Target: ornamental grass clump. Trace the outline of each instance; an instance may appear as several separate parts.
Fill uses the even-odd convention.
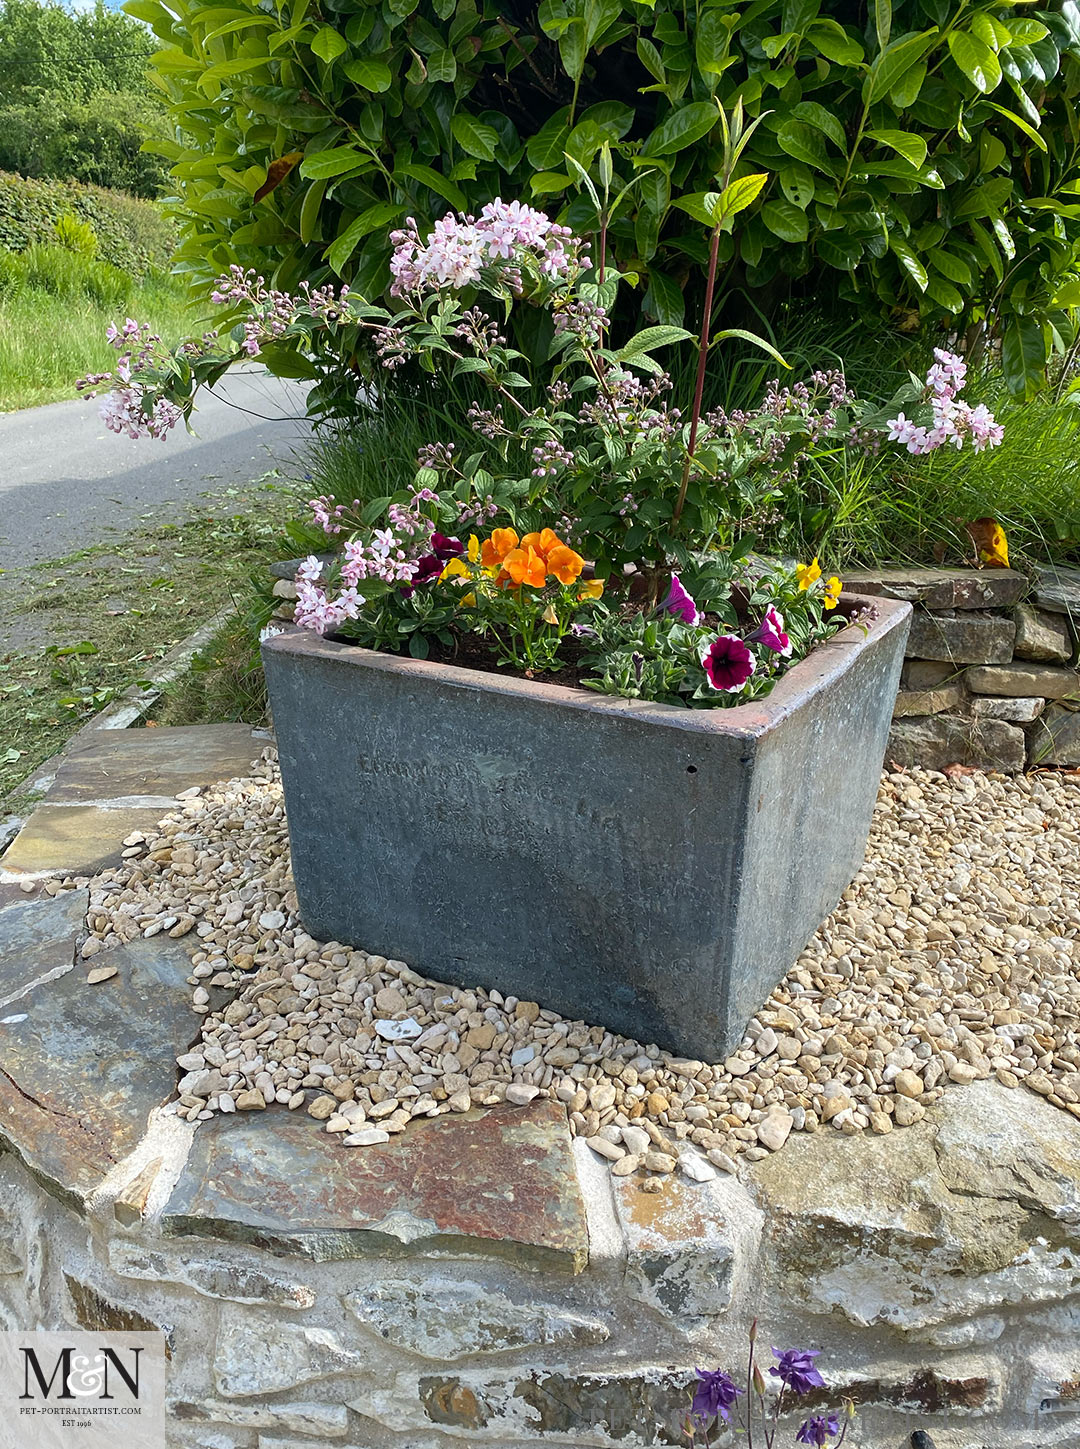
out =
[[[353,391],[395,387],[394,374],[439,375],[475,390],[463,409],[474,447],[433,439],[419,450],[412,485],[403,492],[342,503],[313,499],[313,517],[335,549],[330,563],[312,555],[297,573],[296,623],[380,650],[572,677],[605,693],[699,707],[727,706],[767,694],[778,677],[844,622],[838,577],[825,578],[819,563],[755,558],[754,533],[814,451],[879,447],[882,423],[860,412],[840,373],[815,374],[809,385],[772,385],[755,413],[702,412],[703,383],[711,349],[733,334],[773,351],[750,333],[711,330],[711,305],[719,236],[768,178],[734,174],[750,133],[737,107],[728,125],[718,189],[702,202],[713,228],[693,398],[679,403],[658,353],[694,338],[680,327],[654,326],[620,341],[611,321],[622,275],[607,263],[603,228],[595,262],[590,243],[526,204],[495,199],[476,216],[448,214],[424,237],[412,220],[393,234],[391,306],[375,305],[346,288],[302,286],[297,296],[268,287],[261,277],[234,267],[217,282],[212,300],[230,310],[231,330],[206,334],[167,355],[131,321],[117,335],[117,372],[87,382],[115,384],[105,414],[111,427],[158,436],[191,409],[197,387],[215,382],[234,359],[292,351],[317,379],[308,403],[318,414],[351,376]],[[945,425],[992,445],[994,425],[956,402],[964,364],[953,358],[927,386],[935,399],[934,437]],[[506,319],[516,307],[540,308],[548,318],[546,355],[536,364],[507,341]]]

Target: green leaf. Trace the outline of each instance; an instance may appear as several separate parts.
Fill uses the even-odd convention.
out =
[[[969,32],[953,30],[948,37],[948,47],[954,61],[980,93],[987,94],[992,91],[1000,84],[1002,76],[1001,66],[996,54],[985,42]]]
[[[1011,111],[994,102],[987,102],[991,107],[1009,120],[1035,143],[1037,147],[1045,153],[1048,151],[1047,142],[1039,132],[1028,122]]]
[[[799,163],[782,167],[778,174],[782,191],[789,202],[805,212],[814,198],[815,186],[813,175],[808,167]]]
[[[889,240],[890,249],[897,258],[902,268],[915,284],[921,292],[925,292],[929,279],[925,268],[910,245],[896,234],[891,234]]]
[[[714,191],[691,193],[672,200],[671,205],[684,211],[703,225],[712,229],[716,224],[716,212],[721,193]]]
[[[427,75],[430,82],[453,83],[457,76],[457,60],[453,50],[446,47],[437,51],[427,59]]]
[[[458,211],[463,212],[468,211],[468,201],[464,192],[452,182],[428,166],[416,163],[410,163],[395,167],[395,177],[400,175],[418,181],[439,195]]]
[[[763,204],[760,215],[763,221],[771,232],[785,242],[793,244],[805,242],[808,236],[809,227],[806,212],[789,201],[771,200]]]
[[[305,244],[311,243],[316,237],[320,208],[327,189],[327,180],[316,180],[307,188],[301,208],[299,227],[301,241]]]
[[[533,174],[530,180],[530,185],[534,195],[556,194],[563,191],[571,185],[571,177],[564,173],[545,171]]]
[[[921,60],[905,72],[889,93],[889,101],[896,110],[903,111],[910,109],[918,99],[927,73],[927,64]]]
[[[847,148],[847,140],[842,126],[836,116],[824,106],[816,102],[803,101],[792,107],[791,119],[803,122],[816,128],[833,141],[840,150],[846,152]]]
[[[746,209],[754,202],[769,179],[768,173],[755,173],[734,180],[723,190],[716,205],[715,222],[718,224]]]
[[[649,284],[644,301],[645,309],[651,311],[664,325],[677,326],[681,324],[686,309],[682,291],[677,281],[672,277],[658,268],[650,267],[648,276]]]
[[[327,249],[324,255],[333,270],[339,274],[363,238],[372,232],[386,227],[399,218],[404,210],[404,206],[381,202],[372,205],[354,219]]]
[[[499,140],[498,134],[493,127],[480,122],[464,111],[458,111],[451,120],[451,131],[456,141],[469,155],[481,160],[490,162],[494,159]]]
[[[940,248],[932,247],[926,252],[927,258],[938,272],[951,281],[964,286],[970,286],[972,279],[970,267],[964,260]]]
[[[873,10],[875,31],[878,43],[879,51],[884,51],[888,46],[891,32],[892,12],[892,5],[891,0],[874,0]]]
[[[964,302],[960,292],[948,282],[939,276],[930,276],[925,289],[925,295],[933,301],[953,314],[958,314],[963,310]]]
[[[767,353],[780,365],[789,370],[791,366],[777,350],[768,342],[756,334],[746,330],[737,328],[731,328],[716,332],[711,339],[711,346],[730,338],[737,338],[748,342],[760,348]]]
[[[352,146],[342,146],[316,152],[305,157],[300,166],[300,175],[307,179],[323,179],[340,175],[368,161],[365,155]]]
[[[935,26],[928,30],[892,43],[880,53],[870,68],[864,81],[862,92],[863,103],[870,106],[890,93],[913,66],[920,62],[933,44],[939,28]]]
[[[1036,392],[1044,376],[1047,357],[1046,339],[1043,327],[1034,317],[1013,315],[1006,326],[1002,340],[1002,362],[1005,379],[1010,391],[1016,396],[1028,397]]]
[[[391,86],[392,74],[388,65],[383,61],[371,59],[354,59],[345,63],[342,68],[347,77],[362,88],[375,93],[386,91]]]
[[[803,122],[788,120],[781,125],[777,133],[777,140],[782,149],[789,155],[815,169],[832,175],[835,167],[828,157],[821,131]]]
[[[704,138],[718,122],[719,114],[716,105],[706,102],[690,102],[672,111],[651,134],[641,149],[646,156],[661,156],[677,152]]]
[[[1013,45],[1030,45],[1043,39],[1050,33],[1044,24],[1037,20],[1025,17],[1011,17],[1008,23],[1011,38],[1009,43]],[[125,5],[125,11],[130,8]]]
[[[921,169],[927,158],[927,143],[922,137],[914,133],[900,130],[875,130],[867,133],[869,137],[895,151],[917,169]]]
[[[860,64],[864,57],[863,48],[859,41],[849,34],[836,22],[826,18],[822,18],[808,29],[805,35],[806,41],[817,49],[828,59],[838,64],[847,66]]]
[[[720,75],[731,64],[730,45],[733,16],[725,14],[716,6],[703,11],[700,15],[695,34],[695,54],[699,70],[708,75]],[[663,82],[664,77],[662,64],[659,65],[660,74],[655,77]]]
[[[348,49],[345,39],[338,31],[328,26],[323,26],[316,34],[310,44],[311,51],[326,63],[330,64]]]
[[[652,41],[644,37],[639,37],[636,43],[636,50],[638,58],[647,71],[662,85],[666,84],[667,76],[666,71],[658,49]]]
[[[693,334],[681,327],[675,326],[660,325],[643,329],[628,341],[617,353],[619,360],[626,360],[638,354],[648,353],[656,348],[670,345],[691,339]]]

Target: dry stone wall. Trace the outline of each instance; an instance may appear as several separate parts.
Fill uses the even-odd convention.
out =
[[[1076,666],[1080,620],[1080,570],[1048,567],[1031,580],[1015,570],[892,569],[844,575],[847,590],[908,600],[915,608],[887,756],[898,765],[941,769],[953,763],[1012,774],[1041,765],[1080,767],[1080,672]]]

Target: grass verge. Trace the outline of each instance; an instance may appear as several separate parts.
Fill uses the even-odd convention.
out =
[[[283,525],[298,507],[293,486],[272,478],[208,497],[207,506],[176,522],[149,524],[118,539],[29,569],[19,586],[0,595],[0,636],[12,637],[16,626],[31,641],[0,653],[0,801],[10,794],[35,767],[56,752],[87,719],[145,676],[169,650],[232,599],[236,602],[237,620],[227,631],[235,649],[242,634],[252,638],[246,619],[256,602],[253,584],[269,560],[282,554]],[[191,697],[200,690],[204,697],[199,719],[242,718],[240,703],[227,703],[224,683],[210,692],[205,668],[160,709],[159,723],[192,723],[197,715]],[[212,663],[216,656],[214,643],[202,654]]]
[[[37,287],[23,286],[0,292],[0,412],[75,397],[74,382],[85,373],[111,369],[117,355],[105,340],[105,327],[118,319],[116,308],[104,306],[86,296],[59,296]],[[123,308],[129,315],[150,323],[154,331],[171,342],[197,325],[182,283],[164,273],[155,273],[134,286]]]

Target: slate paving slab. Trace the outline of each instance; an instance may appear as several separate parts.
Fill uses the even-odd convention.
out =
[[[211,1236],[328,1261],[399,1252],[498,1257],[543,1268],[577,1272],[587,1264],[588,1240],[583,1203],[575,1171],[565,1111],[558,1103],[536,1101],[526,1109],[503,1106],[488,1111],[414,1122],[406,1133],[390,1142],[358,1149],[345,1148],[318,1123],[276,1110],[217,1118],[199,1126],[187,1164],[162,1215],[161,1227],[166,1234]]]
[[[45,897],[4,906],[0,911],[0,1011],[15,1002],[33,987],[65,974],[73,969],[76,938],[83,927],[89,903],[89,892],[85,890],[64,891],[54,898]]]
[[[150,831],[174,807],[177,793],[195,786],[206,786],[247,773],[262,746],[246,724],[225,724],[171,728],[91,731],[78,741],[59,765],[54,783],[0,860],[0,869],[9,879],[43,874],[89,875],[120,861],[123,837],[136,830]]]
[[[62,760],[46,799],[49,804],[71,803],[144,796],[165,797],[171,800],[178,792],[199,784],[203,786],[248,773],[253,759],[260,753],[262,742],[253,740],[249,724],[217,724],[200,726],[121,730],[96,730],[83,737]]]
[[[81,967],[28,990],[0,1024],[0,1142],[14,1152],[46,1189],[79,1210],[106,1173],[135,1147],[145,1131],[150,1110],[172,1097],[176,1083],[175,1052],[184,1050],[197,1035],[199,1020],[189,1006],[190,959],[180,943],[152,940],[113,949],[108,958],[119,973],[109,981],[89,987]],[[6,992],[19,983],[26,968],[17,949],[0,957],[0,985]]]
[[[43,873],[58,875],[91,875],[121,860],[123,838],[136,829],[150,832],[175,803],[163,798],[159,804],[137,808],[117,808],[95,805],[38,805],[7,851],[0,859],[0,869],[10,877]]]

